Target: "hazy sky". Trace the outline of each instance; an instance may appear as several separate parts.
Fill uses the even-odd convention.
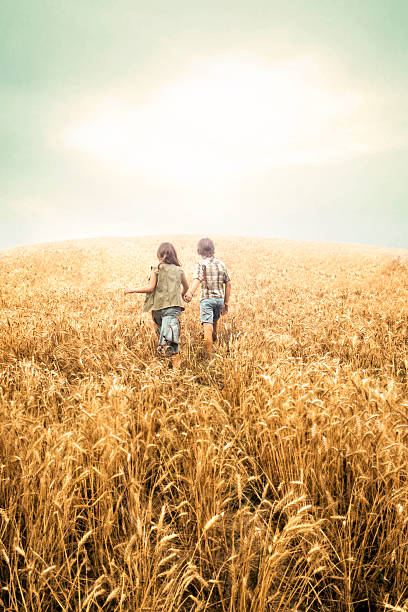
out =
[[[187,233],[254,235],[310,240],[341,241],[408,247],[408,0],[124,0],[0,0],[0,249],[35,242],[106,235],[182,234]]]

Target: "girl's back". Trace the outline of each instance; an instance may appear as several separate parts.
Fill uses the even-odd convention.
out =
[[[126,290],[124,294],[133,293],[146,293],[146,298],[143,308],[143,312],[151,312],[158,336],[159,343],[158,350],[160,354],[171,357],[172,367],[178,369],[180,365],[179,342],[180,331],[179,318],[182,310],[184,310],[183,297],[188,289],[188,283],[177,256],[174,246],[170,243],[165,242],[160,245],[157,252],[157,256],[159,260],[159,265],[151,268],[151,275],[147,286]]]
[[[157,280],[156,286],[153,292],[147,295],[143,309],[144,312],[177,306],[184,309],[184,304],[181,296],[183,272],[182,268],[178,265],[165,263],[161,263],[157,266],[152,268],[152,272],[156,272]]]

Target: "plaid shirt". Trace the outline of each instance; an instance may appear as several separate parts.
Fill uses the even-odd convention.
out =
[[[196,266],[194,276],[197,279],[201,281],[201,293],[200,300],[211,298],[224,298],[224,284],[231,279],[230,278],[226,267],[224,263],[213,256],[202,259]]]

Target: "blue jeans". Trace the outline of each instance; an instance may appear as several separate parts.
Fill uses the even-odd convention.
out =
[[[170,307],[157,310],[152,310],[152,317],[157,327],[157,331],[159,338],[159,342],[158,351],[163,354],[168,356],[176,354],[179,352],[179,345],[180,329],[179,318],[182,308],[180,307]]]
[[[224,302],[223,298],[207,298],[200,301],[200,309],[201,323],[213,323],[217,322],[221,315]]]

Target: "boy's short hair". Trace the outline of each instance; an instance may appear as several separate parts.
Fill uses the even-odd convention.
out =
[[[197,247],[198,254],[204,257],[213,256],[215,251],[215,247],[213,242],[211,239],[207,238],[203,238],[199,240]]]

